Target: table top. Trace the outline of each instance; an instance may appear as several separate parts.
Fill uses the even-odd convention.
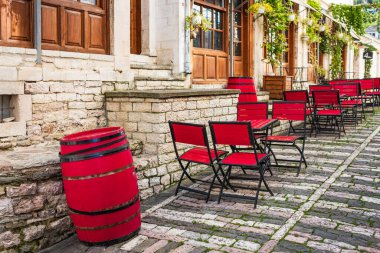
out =
[[[258,120],[251,120],[251,126],[253,131],[259,131],[267,128],[274,124],[274,123],[278,121],[277,119],[262,119]]]

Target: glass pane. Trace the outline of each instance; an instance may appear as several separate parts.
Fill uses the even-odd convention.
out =
[[[223,30],[223,19],[222,12],[218,11],[215,11],[215,17],[214,15],[215,19],[214,24],[215,29]]]
[[[241,43],[234,43],[234,55],[237,56],[241,56]]]
[[[193,46],[199,48],[201,47],[201,35],[202,34],[198,33],[196,38],[193,39]]]
[[[241,13],[239,12],[234,12],[234,19],[235,23],[233,24],[240,26],[241,26]]]
[[[195,5],[194,3],[193,7],[193,11],[199,13],[201,13],[201,7],[199,5]]]
[[[221,32],[214,32],[214,49],[217,50],[223,50],[223,33]]]
[[[234,7],[238,7],[242,2],[242,0],[234,0]]]
[[[237,27],[234,27],[234,41],[241,41],[241,28]]]
[[[216,0],[215,3],[217,6],[224,7],[224,0]]]
[[[93,5],[97,5],[97,0],[80,0],[80,2]]]
[[[206,0],[206,2],[213,4],[215,3],[215,0]]]
[[[203,7],[203,16],[208,19],[212,21],[213,20],[212,17],[212,9],[207,8]]]
[[[210,29],[209,31],[203,32],[203,48],[210,48],[211,50],[212,46],[212,32]]]

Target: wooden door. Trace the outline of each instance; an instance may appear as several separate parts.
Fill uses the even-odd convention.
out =
[[[64,1],[60,0],[42,0],[41,20],[42,40],[42,49],[97,53],[104,54],[109,52],[109,23],[108,19],[109,15],[109,0],[68,0]]]
[[[248,3],[237,9],[234,10],[234,53],[234,71],[233,76],[249,76],[253,75],[253,69],[252,56],[251,52],[253,44],[252,38],[252,23],[251,16],[246,11],[248,7]],[[239,7],[244,1],[242,0],[234,0],[235,7]]]
[[[227,83],[228,77],[228,31],[227,0],[195,0],[193,7],[193,11],[201,13],[207,18],[212,21],[212,26],[209,31],[204,32],[200,31],[195,39],[193,39],[192,58],[193,72],[192,77],[193,83],[202,84],[211,84],[215,83],[219,84],[223,83]]]
[[[141,0],[130,0],[130,49],[132,54],[140,54],[141,52]]]
[[[33,19],[34,21],[33,8],[34,4],[33,0],[0,0],[0,45],[7,46],[11,46],[26,47],[33,48]]]

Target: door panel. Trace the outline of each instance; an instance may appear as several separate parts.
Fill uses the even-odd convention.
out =
[[[57,6],[42,5],[41,14],[41,19],[42,39],[42,43],[47,43],[54,44],[58,45],[59,41],[59,31],[58,33],[59,28],[58,23],[59,25],[59,7]]]
[[[66,24],[65,28],[66,38],[66,45],[71,46],[73,46],[82,47],[84,38],[83,37],[83,15],[81,12],[77,11],[70,10],[66,10]]]

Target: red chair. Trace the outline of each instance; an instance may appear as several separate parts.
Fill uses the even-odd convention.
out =
[[[335,133],[336,126],[338,129],[338,133],[339,139],[342,130],[345,134],[344,121],[345,110],[343,110],[340,101],[340,95],[338,90],[330,90],[326,91],[315,91],[312,93],[314,104],[314,109],[317,128],[320,133],[322,129],[327,131],[331,131]],[[322,123],[324,123],[326,127],[322,128]]]
[[[183,172],[178,183],[175,193],[177,196],[179,189],[181,189],[206,195],[206,202],[208,201],[215,179],[222,183],[221,179],[217,176],[217,170],[214,164],[217,158],[224,156],[228,152],[221,150],[212,150],[210,149],[205,125],[175,122],[169,121],[169,124],[175,153],[180,166]],[[207,165],[212,168],[214,175],[211,182],[192,178],[187,171],[191,163]],[[184,186],[180,186],[185,176],[194,183],[198,181],[205,182],[210,184],[208,191],[206,192]],[[186,147],[184,152],[180,154],[180,151],[177,146],[177,143],[185,144]]]
[[[261,185],[263,182],[267,190],[272,196],[273,194],[264,178],[265,171],[270,165],[270,156],[267,154],[257,152],[255,138],[253,134],[250,122],[209,122],[215,151],[219,146],[242,146],[251,149],[240,152],[234,152],[229,154],[223,158],[217,153],[215,155],[219,165],[219,170],[222,172],[223,178],[222,186],[219,195],[218,202],[219,204],[222,196],[226,196],[254,200],[254,206],[256,209],[259,193],[261,189]],[[224,187],[226,183],[229,185],[232,190],[236,191],[235,188],[252,189],[252,188],[241,186],[232,186],[231,181],[232,179],[236,179],[252,181],[254,179],[258,179],[258,187],[254,189],[256,193],[254,197],[234,194],[229,194],[223,193]],[[235,166],[243,168],[246,170],[257,170],[259,175],[258,177],[249,177],[246,175],[242,176],[231,176],[233,167]],[[226,171],[223,170],[227,167]]]
[[[358,107],[362,108],[361,109],[361,115],[360,119],[365,118],[364,109],[364,105],[363,100],[361,97],[360,84],[358,83],[342,83],[338,84],[332,84],[333,89],[338,90],[339,90],[340,96],[345,95],[346,99],[340,102],[342,107],[347,109],[351,109],[352,114],[347,114],[345,118],[348,119],[356,125],[358,122]]]
[[[310,131],[310,137],[315,128],[314,111],[313,107],[310,102],[309,95],[307,90],[298,90],[294,91],[285,91],[283,92],[283,96],[285,101],[292,101],[305,102],[306,104],[306,114],[311,126]],[[293,127],[292,130],[296,130]]]
[[[370,110],[366,110],[366,112],[374,113],[374,107],[376,100],[375,94],[374,91],[375,87],[375,83],[374,79],[373,79],[367,78],[369,79],[351,79],[347,81],[352,82],[359,83],[360,85],[361,95],[360,97],[363,101],[365,108],[368,104],[370,105],[372,109]]]
[[[306,103],[302,101],[287,101],[285,102],[273,102],[272,118],[280,120],[285,120],[289,122],[291,127],[293,122],[300,122],[299,129],[299,134],[291,134],[291,128],[290,126],[287,135],[274,135],[266,137],[261,140],[265,145],[265,146],[272,155],[276,163],[275,167],[297,168],[297,177],[299,174],[303,163],[307,168],[307,163],[304,154],[305,143],[306,137]],[[280,159],[276,158],[275,154],[271,146],[293,147],[299,151],[300,155],[299,160],[289,159]],[[292,163],[296,162],[299,164],[296,166],[291,166],[283,164],[278,164],[279,161]]]
[[[332,86],[330,85],[310,85],[309,88],[309,94],[311,95],[313,91],[329,90],[333,89],[332,88]]]

